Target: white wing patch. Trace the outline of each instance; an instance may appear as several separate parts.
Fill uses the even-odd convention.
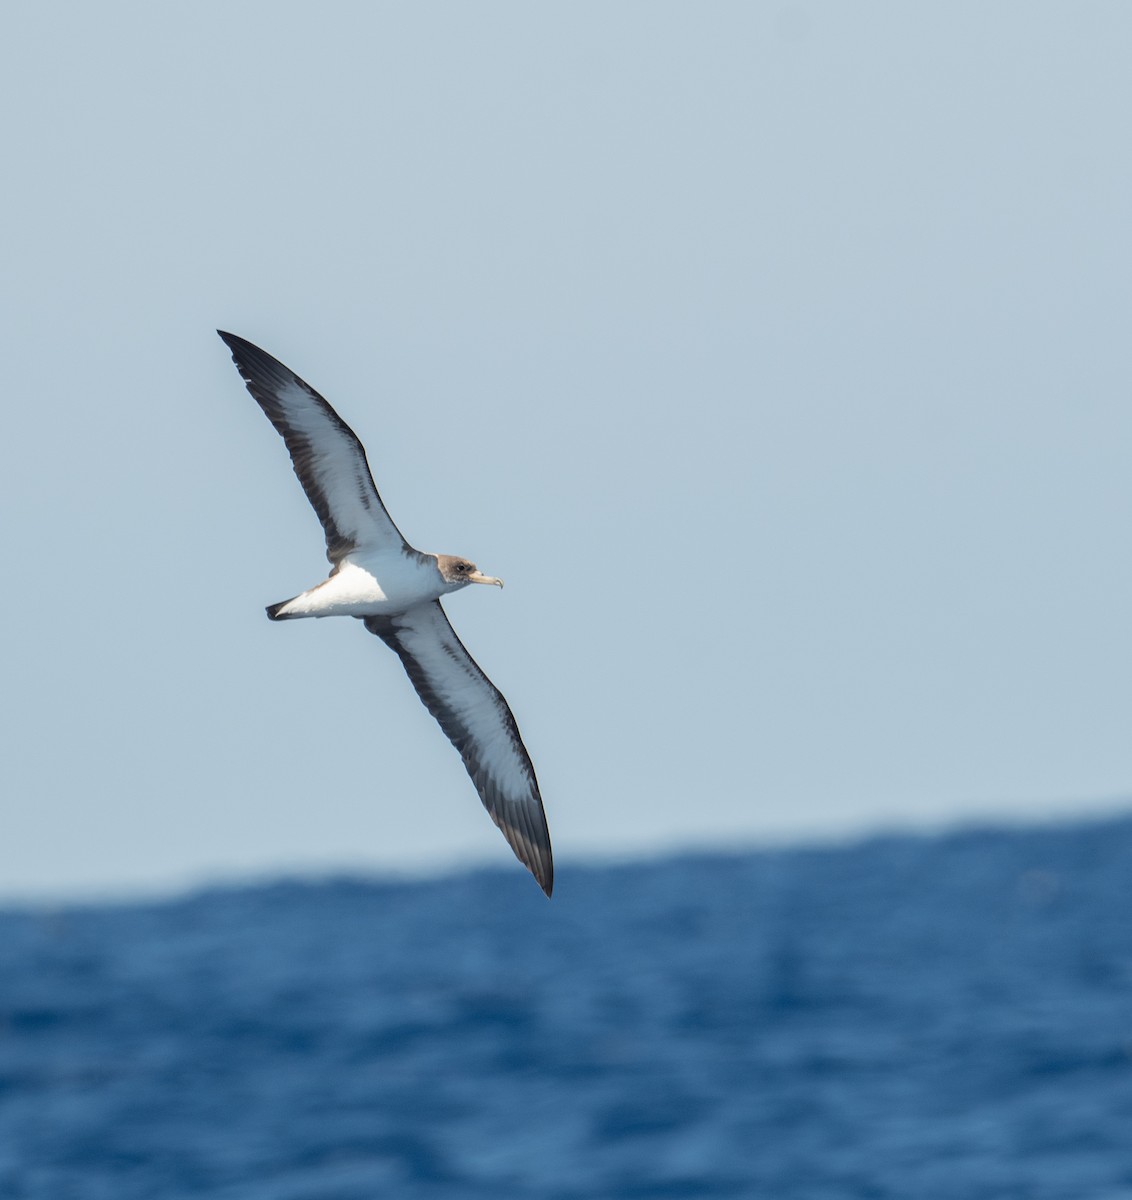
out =
[[[337,532],[357,549],[383,549],[390,543],[401,544],[403,540],[386,513],[376,490],[362,446],[352,434],[345,436],[341,422],[334,419],[334,414],[315,403],[313,394],[296,380],[277,392],[279,406],[288,422],[290,436],[305,453],[305,470],[324,499]]]
[[[234,335],[221,333],[249,390],[286,443],[296,473],[325,530],[328,557],[335,565],[352,550],[400,550],[406,543],[386,511],[375,486],[361,441],[321,396],[283,364],[254,345]]]
[[[451,627],[438,600],[389,617],[368,617],[365,627],[382,638],[398,654],[421,699],[458,750],[484,804],[521,861],[525,863],[549,896],[553,881],[553,865],[549,835],[534,770],[507,702],[471,657]]]

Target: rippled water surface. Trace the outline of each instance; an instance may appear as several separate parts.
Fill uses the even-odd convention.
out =
[[[216,891],[164,904],[0,913],[0,1198],[56,1200],[211,1197],[281,1200],[392,1197],[556,1198],[625,1197],[910,1198],[1132,1198],[1132,819],[1087,826],[880,840],[846,848],[687,858],[640,866],[592,869],[563,864],[551,903],[518,868],[419,884],[343,882]]]

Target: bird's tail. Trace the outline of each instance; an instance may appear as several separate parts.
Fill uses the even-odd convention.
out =
[[[276,621],[296,618],[305,615],[300,613],[287,613],[283,611],[298,597],[293,597],[287,600],[266,607],[266,612],[268,616],[272,621]]]

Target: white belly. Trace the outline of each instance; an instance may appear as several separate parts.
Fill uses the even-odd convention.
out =
[[[344,559],[336,573],[322,583],[294,598],[278,612],[281,617],[367,616],[401,612],[419,603],[438,598],[445,589],[439,572],[432,566],[400,554],[381,557],[379,561],[359,562],[350,558]]]

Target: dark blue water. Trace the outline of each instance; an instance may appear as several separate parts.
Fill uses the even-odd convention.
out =
[[[548,903],[519,868],[425,884],[346,882],[215,891],[168,903],[0,915],[0,1198],[56,1200],[209,1197],[285,1200],[320,1197],[645,1198],[1099,1198],[1132,1197],[1132,819],[1080,827],[879,840],[849,848],[687,858],[642,866],[590,869],[561,864],[558,895]]]

